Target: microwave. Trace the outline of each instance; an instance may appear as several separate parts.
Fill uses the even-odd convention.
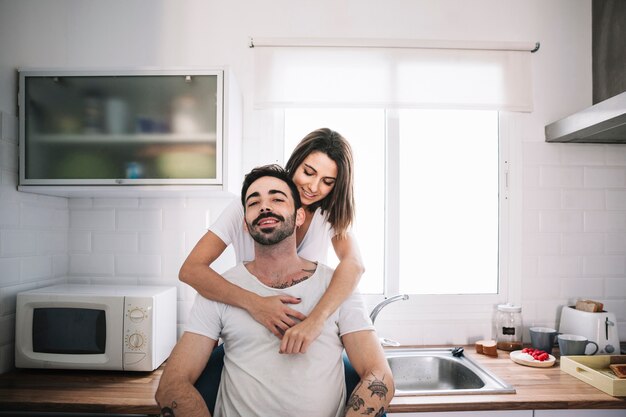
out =
[[[16,304],[15,365],[19,368],[85,369],[96,370],[150,371],[159,367],[168,357],[176,342],[177,324],[176,316],[177,306],[176,287],[160,286],[131,286],[61,284],[17,293]]]

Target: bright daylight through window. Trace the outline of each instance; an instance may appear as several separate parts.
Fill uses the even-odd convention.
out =
[[[299,140],[309,132],[320,127],[329,127],[339,132],[349,141],[354,151],[355,173],[356,222],[353,229],[367,269],[358,287],[363,294],[380,294],[391,288],[410,294],[494,294],[498,292],[499,220],[499,168],[502,158],[499,153],[498,116],[497,111],[409,109],[396,111],[378,109],[325,109],[285,109],[285,162]],[[329,250],[329,265],[337,265],[332,246]],[[388,176],[399,181],[389,181]]]

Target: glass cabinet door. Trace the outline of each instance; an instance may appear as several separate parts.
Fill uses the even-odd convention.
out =
[[[20,74],[20,121],[23,171],[20,179],[23,184],[215,184],[221,183],[222,105],[222,72],[217,71],[186,74],[159,73],[125,74],[56,73],[26,72]]]

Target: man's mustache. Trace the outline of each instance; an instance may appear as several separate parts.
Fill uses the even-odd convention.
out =
[[[280,221],[285,221],[284,217],[281,216],[277,214],[269,213],[261,213],[254,221],[253,219],[252,225],[255,226],[262,220],[266,218],[273,218]]]

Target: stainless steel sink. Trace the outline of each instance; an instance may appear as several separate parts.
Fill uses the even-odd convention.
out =
[[[478,364],[462,354],[454,356],[452,348],[401,348],[384,351],[392,371],[396,388],[395,396],[430,395],[500,394],[515,393],[515,389]]]

